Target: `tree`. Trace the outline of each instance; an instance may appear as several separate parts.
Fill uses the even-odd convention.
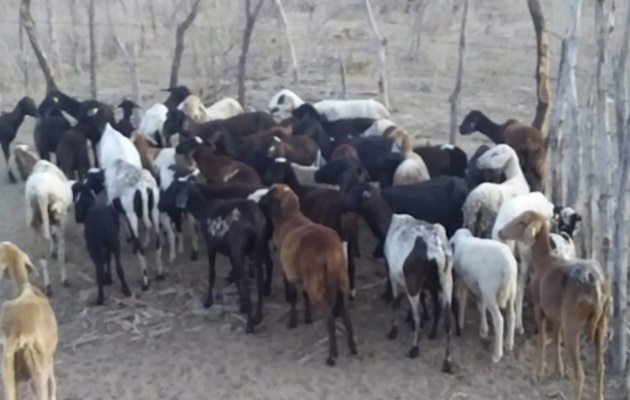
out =
[[[288,19],[282,4],[282,0],[274,0],[277,7],[284,26],[290,51],[292,62],[292,74],[293,78],[292,83],[294,84],[298,82],[299,78],[299,70],[297,58],[295,49],[292,38],[291,31]]]
[[[378,83],[379,92],[386,108],[390,108],[386,70],[387,39],[382,35],[375,20],[370,2],[370,0],[364,0],[370,26],[375,37],[378,43],[378,57],[379,61],[378,68],[378,72],[379,76]]]
[[[536,113],[532,126],[544,131],[547,120],[551,98],[549,79],[550,50],[548,36],[544,17],[539,0],[528,0],[528,7],[535,30],[537,47],[537,63],[536,70],[537,92],[537,100],[538,98]]]
[[[455,87],[449,98],[450,106],[450,126],[449,143],[455,144],[457,130],[458,112],[459,103],[460,103],[459,95],[461,91],[464,66],[464,62],[466,49],[466,33],[467,23],[469,4],[469,0],[463,0],[464,4],[459,41],[458,59],[458,63]]]
[[[198,13],[201,0],[194,0],[194,2],[190,12],[186,18],[176,27],[176,39],[174,55],[171,70],[169,82],[169,87],[177,87],[179,71],[181,64],[181,60],[184,50],[184,36],[186,32],[190,27],[194,21]]]
[[[41,46],[37,32],[35,23],[30,12],[31,0],[22,0],[20,7],[20,21],[26,32],[34,52],[46,81],[46,88],[47,92],[57,89],[53,70],[49,64],[46,55]]]
[[[89,0],[88,10],[89,30],[89,40],[90,62],[90,83],[91,95],[93,99],[97,99],[97,78],[96,74],[97,62],[97,54],[95,32],[95,0]]]
[[[257,0],[257,4],[252,8],[252,0],[245,0],[245,10],[246,22],[244,30],[240,57],[239,55],[238,74],[237,78],[238,82],[238,100],[244,107],[245,103],[245,89],[246,67],[247,60],[251,39],[256,21],[265,0]]]

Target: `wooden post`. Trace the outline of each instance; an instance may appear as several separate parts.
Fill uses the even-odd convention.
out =
[[[241,53],[239,57],[238,72],[237,81],[238,79],[238,99],[242,106],[245,106],[245,90],[246,68],[247,59],[252,35],[257,18],[262,8],[264,0],[259,0],[252,10],[252,0],[245,0],[245,8],[246,24],[244,29],[241,49]]]
[[[372,11],[370,0],[364,0],[370,26],[375,37],[378,43],[378,60],[379,58],[378,71],[379,77],[378,84],[379,92],[382,98],[385,107],[389,109],[390,107],[386,69],[387,40],[380,32]]]
[[[78,73],[82,72],[81,59],[81,47],[80,40],[81,36],[79,30],[79,21],[77,15],[77,0],[71,0],[70,7],[70,14],[73,32],[71,40],[72,44],[72,61],[74,72],[78,74]]]
[[[20,17],[21,23],[25,30],[37,59],[46,81],[46,88],[47,92],[57,89],[57,86],[54,77],[54,72],[48,62],[37,35],[35,23],[30,12],[31,0],[22,0],[20,7]]]
[[[536,68],[537,96],[538,101],[536,111],[536,115],[531,125],[544,132],[546,128],[551,100],[551,93],[549,80],[550,60],[550,51],[548,35],[546,29],[546,24],[539,0],[528,0],[528,7],[534,26],[536,36],[537,50],[537,64]]]
[[[195,0],[189,14],[176,28],[176,41],[174,54],[169,81],[169,87],[177,87],[179,70],[181,65],[181,60],[184,49],[184,37],[185,33],[194,21],[198,12],[201,0]]]
[[[460,102],[459,96],[461,91],[466,49],[466,35],[467,23],[469,4],[469,0],[463,0],[463,8],[458,51],[458,63],[456,79],[454,90],[449,97],[450,107],[450,126],[449,143],[455,144],[458,124],[458,110]]]
[[[48,37],[50,48],[51,61],[51,65],[59,71],[60,71],[60,59],[55,26],[55,16],[54,12],[55,8],[52,4],[52,0],[46,0],[47,25],[48,31]]]
[[[24,80],[23,82],[24,86],[25,93],[29,93],[29,77],[28,58],[28,54],[25,48],[24,41],[24,28],[21,22],[18,27],[19,33],[20,60],[22,64],[22,69]]]
[[[414,19],[412,27],[412,38],[410,42],[409,56],[412,60],[416,60],[419,56],[421,41],[422,34],[423,28],[424,16],[427,6],[427,0],[417,0],[414,8],[415,10]],[[410,7],[410,0],[407,4],[406,12],[407,14]]]
[[[567,71],[568,75],[566,80],[567,88],[565,91],[569,115],[568,134],[568,156],[569,164],[567,181],[566,200],[564,204],[575,208],[578,198],[580,183],[580,173],[582,168],[580,154],[581,147],[579,129],[580,125],[579,108],[577,93],[575,71],[577,59],[578,47],[578,38],[580,27],[582,0],[573,0],[571,4],[570,22],[566,36],[566,55]]]
[[[346,76],[346,68],[345,63],[342,57],[338,55],[340,69],[341,87],[341,93],[340,98],[342,99],[346,99],[347,97]]]
[[[299,69],[298,62],[294,45],[291,33],[289,22],[282,4],[282,0],[274,0],[276,5],[278,8],[281,18],[283,22],[292,60],[292,77],[293,75],[292,83],[294,84],[298,82],[299,78]]]
[[[89,30],[89,41],[90,63],[90,87],[91,95],[93,99],[97,99],[98,92],[97,87],[97,79],[96,75],[97,61],[97,51],[96,47],[95,26],[95,0],[89,0],[88,10]]]

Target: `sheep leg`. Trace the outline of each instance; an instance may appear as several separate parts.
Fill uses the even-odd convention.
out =
[[[97,296],[96,305],[100,306],[104,304],[104,288],[106,279],[105,264],[106,263],[100,262],[96,265],[96,278],[98,290]]]
[[[439,290],[431,287],[430,291],[434,308],[434,318],[432,330],[428,337],[430,339],[435,339],[437,336],[437,331],[441,315],[442,305],[441,307],[440,301]],[[451,311],[449,308],[448,312],[450,313]]]
[[[167,238],[169,245],[169,263],[173,264],[176,258],[176,239],[172,224],[169,217],[166,213],[160,213],[160,220]]]
[[[31,377],[36,394],[38,400],[49,400],[49,376],[48,372],[43,369],[41,365],[37,365],[35,372],[31,370]]]
[[[512,351],[514,347],[515,322],[515,302],[513,297],[508,300],[507,309],[507,331],[506,346],[508,351]]]
[[[296,309],[297,293],[297,289],[293,283],[286,281],[286,292],[289,303],[290,301],[291,307],[288,328],[295,328],[297,325],[297,314]]]
[[[383,247],[384,249],[384,245],[383,241],[379,241],[375,247],[372,253],[372,258],[376,260],[384,257],[384,252]]]
[[[138,255],[139,263],[142,275],[142,290],[144,291],[148,290],[149,286],[148,272],[144,253],[144,249],[138,237],[138,219],[133,210],[130,212],[125,212],[124,215],[127,221],[128,228],[131,234],[133,245],[133,252]]]
[[[536,324],[538,328],[538,341],[539,355],[538,362],[534,378],[535,381],[538,382],[542,379],[544,372],[545,355],[546,345],[546,320],[544,315],[539,307],[535,307],[534,313],[535,313]]]
[[[446,337],[446,341],[445,358],[443,364],[442,371],[446,373],[452,373],[451,358],[450,350],[451,332],[451,305],[449,301],[445,301],[443,306],[445,314],[444,321],[444,326]]]
[[[109,286],[113,284],[113,281],[111,273],[111,256],[109,252],[110,251],[104,250],[103,253],[104,253],[104,257],[103,258],[105,261],[104,267],[103,282],[104,285]]]
[[[489,309],[492,319],[495,337],[494,344],[494,350],[492,358],[493,363],[497,363],[502,358],[503,354],[503,336],[504,320],[496,301],[492,302],[488,298]]]
[[[460,331],[464,326],[465,320],[465,313],[467,305],[468,290],[462,282],[460,282],[456,291],[458,300],[459,300],[458,321],[460,327]],[[459,336],[461,336],[461,330],[460,332]]]
[[[421,327],[425,327],[424,326],[425,321],[429,321],[431,319],[428,310],[426,303],[426,295],[425,290],[422,290],[420,294],[420,300],[422,308],[422,312],[423,312],[421,323]],[[412,322],[411,318],[410,321]]]
[[[389,340],[393,340],[397,338],[398,332],[398,327],[397,314],[401,304],[402,298],[398,293],[398,289],[397,285],[392,282],[390,284],[393,296],[392,306],[393,304],[392,325],[390,331],[387,336]]]
[[[338,303],[338,307],[341,311],[342,320],[346,330],[348,345],[350,352],[350,354],[355,355],[357,354],[356,342],[355,337],[353,331],[353,327],[351,322],[347,305],[347,300],[343,293],[338,293],[337,299]]]
[[[57,388],[56,387],[56,381],[54,373],[54,362],[52,359],[50,362],[48,381],[50,397],[50,400],[56,400],[57,396],[56,395]]]
[[[579,317],[572,315],[563,314],[562,322],[565,342],[574,373],[574,398],[578,400],[582,398],[582,393],[584,378],[584,373],[580,357],[580,334],[584,327],[584,322],[578,319]],[[544,336],[544,325],[539,328],[539,335]],[[599,382],[598,383],[598,389],[600,389]]]
[[[207,252],[208,256],[209,270],[208,291],[206,299],[204,303],[204,308],[210,308],[213,303],[213,290],[215,279],[215,265],[216,251],[210,246],[206,246],[208,247]]]
[[[17,181],[13,172],[10,165],[10,143],[6,142],[2,142],[2,144],[1,145],[5,160],[7,166],[8,176],[10,183],[16,183]]]
[[[64,226],[58,226],[54,229],[57,231],[57,243],[58,261],[61,273],[61,282],[64,287],[68,287],[69,283],[67,278],[65,266],[66,256],[66,249],[65,241]]]
[[[600,326],[597,329],[595,334],[596,358],[597,400],[604,400],[604,351],[605,343],[607,335],[607,320],[601,321],[598,322]]]
[[[327,330],[329,338],[329,354],[326,363],[329,366],[333,366],[336,364],[336,360],[338,356],[338,350],[336,334],[335,314],[334,310],[337,297],[337,293],[331,290],[328,294],[328,300],[329,310],[327,321]]]
[[[360,250],[358,238],[358,234],[354,233],[349,239],[349,254],[350,254],[354,257],[360,258]]]
[[[306,291],[303,291],[303,297],[305,305],[304,314],[304,320],[305,324],[311,324],[313,323],[312,314],[312,310],[310,301],[308,295]]]
[[[260,256],[261,252],[259,251],[255,260],[256,275],[257,289],[257,304],[255,312],[254,320],[255,324],[261,323],[262,319],[262,314],[264,291],[265,284],[264,283],[263,274],[262,261]]]
[[[262,292],[264,296],[270,296],[271,292],[272,281],[273,267],[273,262],[271,258],[271,252],[270,254],[268,243],[264,243],[262,249],[262,255],[264,262],[266,266],[266,274],[264,287]]]
[[[253,333],[254,329],[255,323],[251,301],[249,279],[246,273],[247,263],[242,250],[232,249],[230,259],[233,268],[236,272],[237,278],[237,285],[239,293],[240,307],[240,312],[247,314],[247,320],[245,329],[245,333]]]
[[[477,299],[477,306],[480,318],[479,333],[480,338],[484,339],[488,337],[489,332],[489,328],[487,320],[486,306],[482,299]]]
[[[414,295],[408,294],[408,297],[413,315],[414,327],[414,335],[412,347],[409,353],[409,358],[417,358],[419,354],[419,348],[418,346],[420,330],[419,300],[420,294],[418,293]]]
[[[529,269],[529,256],[526,251],[521,251],[520,248],[518,252],[521,260],[519,267],[518,275],[516,299],[516,321],[515,326],[516,332],[520,335],[524,334],[523,320],[522,317],[524,297],[525,290]]]
[[[117,274],[121,284],[121,288],[123,293],[126,297],[130,297],[132,293],[126,281],[120,257],[120,253],[121,252],[117,251],[114,256],[115,257],[116,269]]]
[[[2,371],[2,375],[4,386],[4,400],[18,400],[17,381],[15,373],[15,354],[13,348],[8,349],[7,343],[5,343],[3,359]]]
[[[389,273],[389,267],[387,262],[385,262],[385,266],[387,277],[387,281],[385,291],[382,296],[381,298],[386,302],[391,302],[394,298],[392,290],[392,282]]]
[[[344,254],[346,261],[347,269],[349,278],[350,290],[351,290],[349,299],[353,301],[356,295],[355,280],[356,268],[353,255],[352,255],[348,246],[348,242],[343,242],[343,246]]]
[[[555,363],[556,371],[561,379],[564,377],[564,367],[561,354],[562,332],[561,325],[556,322],[553,326],[553,335],[555,351]]]
[[[191,260],[195,262],[198,258],[199,244],[199,229],[198,225],[195,220],[191,215],[188,215],[188,220],[191,233],[191,244],[192,248],[191,253]]]
[[[153,226],[153,230],[155,237],[156,261],[158,273],[156,279],[158,280],[162,280],[165,278],[164,269],[162,261],[162,243],[160,235],[160,214],[156,204],[151,211],[151,221]],[[147,237],[149,236],[148,233],[149,233],[147,228]]]

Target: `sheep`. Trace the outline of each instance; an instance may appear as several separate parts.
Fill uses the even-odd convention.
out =
[[[72,128],[70,122],[63,116],[61,108],[55,104],[49,107],[45,114],[40,114],[35,126],[34,135],[34,143],[40,158],[46,160],[50,160],[50,154],[56,152],[56,149],[64,133]]]
[[[243,107],[235,99],[227,97],[218,101],[211,106],[206,108],[199,97],[195,95],[189,95],[182,103],[178,105],[177,109],[184,112],[185,115],[197,123],[202,123],[217,119],[225,119],[240,114],[244,113]]]
[[[88,186],[98,194],[105,184],[108,200],[108,204],[112,205],[119,213],[123,215],[127,224],[133,245],[133,252],[138,255],[139,262],[142,275],[142,290],[149,290],[149,280],[144,253],[149,241],[149,229],[153,228],[155,235],[156,251],[157,279],[161,281],[164,277],[163,265],[161,259],[161,244],[159,228],[159,216],[158,205],[160,194],[155,180],[150,172],[121,158],[117,158],[105,169],[91,168],[88,172]],[[142,220],[146,230],[144,244],[139,241],[138,220]]]
[[[483,182],[500,183],[506,180],[504,174],[500,171],[495,171],[488,169],[479,169],[476,163],[479,157],[490,149],[490,147],[484,144],[479,146],[468,162],[466,170],[466,179],[471,190]]]
[[[138,126],[137,132],[151,138],[154,142],[158,144],[158,147],[162,147],[162,145],[170,145],[170,136],[165,134],[163,131],[163,127],[167,120],[167,115],[170,109],[164,104],[160,103],[156,103],[145,111]]]
[[[116,123],[115,128],[125,136],[129,138],[136,129],[131,121],[132,116],[135,109],[141,109],[141,107],[131,100],[125,99],[119,104],[117,108],[121,108],[123,111],[123,115],[121,119]]]
[[[424,286],[432,292],[436,312],[434,329],[439,321],[438,293],[441,289],[441,298],[439,302],[445,311],[444,323],[446,334],[446,352],[443,365],[443,372],[451,372],[450,340],[451,328],[450,317],[453,283],[452,271],[453,257],[444,226],[413,218],[411,215],[394,213],[377,189],[365,184],[358,184],[348,191],[344,197],[344,209],[359,212],[377,236],[385,239],[384,252],[387,263],[390,289],[393,295],[393,311],[392,326],[387,338],[396,339],[398,332],[397,315],[401,299],[398,295],[398,286],[403,287],[411,305],[414,324],[414,336],[409,358],[415,358],[420,354],[418,345],[420,329],[419,300]],[[435,328],[430,337],[435,337]]]
[[[504,319],[500,312],[501,308],[507,309],[507,321],[506,344],[508,351],[512,351],[514,344],[515,303],[517,288],[517,263],[510,248],[505,244],[489,239],[474,238],[467,228],[459,228],[450,240],[453,250],[453,270],[458,278],[455,285],[455,294],[459,304],[458,326],[463,329],[468,290],[473,292],[477,298],[478,306],[480,310],[480,337],[485,338],[488,334],[488,328],[485,309],[489,308],[492,317],[495,337],[492,361],[496,363],[503,357],[503,345]]]
[[[512,147],[516,152],[518,156],[521,168],[527,180],[528,185],[535,191],[542,191],[543,187],[545,173],[546,151],[544,138],[542,132],[537,128],[523,124],[516,120],[510,119],[500,125],[495,123],[488,118],[485,114],[478,110],[472,110],[464,119],[459,128],[460,134],[464,135],[468,135],[476,131],[483,133],[495,143],[499,144],[504,143]]]
[[[35,165],[39,161],[39,157],[36,153],[29,149],[28,145],[24,144],[19,144],[14,147],[13,154],[13,158],[15,162],[19,175],[23,181],[26,181],[28,177],[31,173]]]
[[[440,149],[448,153],[449,155],[449,161],[450,170],[449,175],[454,176],[465,177],[467,167],[468,163],[468,157],[465,151],[459,147],[455,145],[451,144],[444,144],[440,146]]]
[[[383,136],[387,132],[396,128],[396,124],[390,120],[382,118],[374,121],[372,125],[368,129],[361,134],[364,136]]]
[[[578,213],[571,207],[555,206],[553,212],[553,218],[557,226],[557,231],[566,233],[572,238],[578,222],[582,221],[582,216]]]
[[[130,139],[126,137],[116,130],[108,123],[106,123],[100,140],[99,149],[100,167],[105,170],[109,168],[118,159],[122,159],[136,167],[141,168],[142,164],[139,152]]]
[[[274,184],[267,191],[263,190],[259,202],[260,207],[269,213],[274,225],[274,235],[278,250],[278,257],[283,270],[291,309],[289,323],[289,329],[297,326],[296,304],[298,291],[297,285],[301,285],[305,303],[305,324],[312,323],[311,307],[325,302],[327,309],[327,326],[329,342],[329,352],[325,363],[329,366],[335,366],[338,354],[335,321],[336,316],[341,315],[346,331],[350,354],[357,355],[357,349],[348,309],[348,299],[350,292],[343,245],[338,235],[333,229],[313,222],[300,212],[300,202],[297,195],[286,184]]]
[[[34,117],[38,117],[38,112],[34,100],[26,95],[18,102],[12,111],[0,113],[0,145],[1,145],[7,167],[9,181],[12,183],[16,183],[16,179],[10,166],[10,144],[15,138],[19,128],[27,115]]]
[[[85,134],[81,132],[82,125],[78,125],[75,129],[68,130],[63,133],[55,150],[57,164],[67,177],[73,179],[75,178],[75,171],[77,179],[82,180],[90,166],[87,138]]]
[[[95,166],[99,167],[99,158],[97,152],[100,148],[100,144],[105,125],[108,124],[112,126],[116,126],[116,123],[113,110],[110,106],[95,100],[87,100],[82,102],[81,103],[80,110],[77,119],[79,123],[87,126],[86,133],[87,131],[87,136],[91,143],[95,162]]]
[[[316,142],[311,137],[304,135],[292,135],[288,129],[279,127],[270,128],[269,132],[276,138],[280,140],[281,155],[290,161],[302,165],[311,165],[320,166],[322,163],[322,154]]]
[[[48,271],[48,263],[56,248],[58,261],[61,274],[61,281],[63,286],[69,286],[65,269],[65,230],[69,209],[72,204],[72,186],[75,182],[69,181],[58,167],[46,160],[39,160],[34,165],[26,181],[25,187],[26,219],[27,223],[33,230],[41,251],[46,255],[40,260],[43,273],[43,277],[47,295],[52,296],[52,291]],[[41,244],[41,238],[45,242]]]
[[[314,106],[321,115],[325,117],[329,121],[334,121],[342,119],[359,118],[367,118],[375,120],[390,118],[390,114],[386,107],[375,99],[360,99],[338,100],[327,99],[314,103]]]
[[[191,182],[189,177],[182,177],[172,183],[167,191],[162,205],[166,210],[175,208],[190,213],[200,225],[206,244],[209,266],[209,280],[208,293],[204,303],[205,308],[211,307],[214,301],[213,292],[215,277],[215,262],[216,254],[220,253],[230,258],[233,273],[233,277],[237,284],[241,305],[241,311],[247,314],[246,333],[252,333],[255,326],[262,321],[262,313],[264,285],[261,261],[267,244],[266,225],[266,219],[259,207],[254,202],[243,199],[220,199],[214,198],[210,200],[204,197],[198,184]],[[249,280],[246,274],[246,258],[254,265],[257,279],[258,299],[255,311],[251,304],[249,284]]]
[[[78,183],[72,187],[75,209],[75,219],[77,224],[84,224],[84,237],[89,255],[95,265],[98,290],[96,305],[104,305],[104,295],[103,286],[112,284],[111,263],[112,256],[116,265],[116,271],[120,281],[123,294],[128,297],[132,294],[126,281],[120,258],[119,224],[118,213],[111,204],[96,204],[96,195],[86,184]]]
[[[529,192],[529,186],[520,168],[516,153],[508,144],[500,144],[495,146],[482,155],[477,161],[478,168],[486,168],[503,171],[507,180],[501,184],[483,183],[472,190],[463,206],[464,220],[464,227],[468,228],[476,237],[489,238],[497,214],[502,203],[509,199]]]
[[[349,144],[343,144],[336,147],[332,153],[330,157],[330,161],[333,161],[344,158],[352,158],[358,160],[359,158],[358,153],[355,147]]]
[[[19,395],[19,381],[30,381],[38,400],[56,399],[56,381],[54,371],[54,357],[58,343],[58,324],[53,310],[48,300],[37,287],[29,283],[28,272],[37,275],[37,271],[28,255],[11,242],[5,241],[0,243],[0,279],[7,274],[13,282],[14,298],[4,302],[0,316],[3,343],[2,374],[5,400],[17,400]]]
[[[552,323],[556,357],[556,369],[560,376],[565,376],[560,350],[562,338],[570,356],[574,374],[574,399],[581,399],[584,377],[579,348],[581,332],[586,329],[590,340],[594,342],[596,351],[596,360],[597,400],[604,400],[604,363],[603,356],[607,335],[609,310],[611,305],[610,283],[606,279],[599,263],[595,260],[578,259],[566,260],[551,254],[549,239],[549,230],[546,217],[533,211],[526,211],[510,222],[499,231],[498,235],[501,240],[517,240],[531,247],[533,256],[533,274],[530,286],[538,335],[539,358],[536,367],[535,380],[540,381],[544,374],[547,322]]]
[[[314,222],[324,225],[336,231],[344,243],[351,249],[352,253],[347,257],[348,265],[348,271],[350,282],[351,298],[355,298],[355,264],[353,254],[358,250],[358,221],[355,213],[343,213],[342,208],[342,193],[338,190],[301,184],[297,178],[294,170],[289,164],[286,159],[278,158],[270,166],[263,176],[264,183],[268,185],[278,183],[287,184],[299,198],[301,213]],[[349,170],[343,175],[343,179],[353,182],[361,178],[357,175],[353,175],[353,170]],[[350,183],[344,183],[345,187]]]
[[[228,157],[215,155],[210,147],[199,136],[195,136],[179,143],[176,147],[176,154],[184,155],[189,159],[194,159],[203,176],[208,183],[215,184],[241,183],[260,184],[260,177],[253,168],[239,161],[235,161]]]
[[[292,91],[288,89],[282,89],[272,97],[268,105],[268,111],[275,117],[273,118],[279,121],[291,116],[294,109],[304,104],[304,101]]]
[[[185,98],[191,94],[190,90],[184,85],[179,85],[181,86],[170,87],[162,90],[162,91],[169,92],[169,96],[163,103],[164,107],[165,105],[169,111],[174,109],[185,100]]]
[[[412,140],[408,133],[400,128],[388,131],[386,136],[394,139],[400,148],[404,158],[398,165],[395,170],[392,183],[395,185],[405,185],[423,182],[431,178],[426,165],[421,157],[413,151]]]
[[[571,236],[565,232],[558,233],[550,233],[550,245],[552,250],[552,254],[565,259],[568,260],[576,258],[576,248]]]
[[[145,135],[137,132],[131,136],[131,140],[138,152],[140,157],[142,167],[146,170],[155,174],[154,161],[162,151],[152,139]],[[174,153],[174,149],[163,149],[166,150],[171,150],[172,153]]]
[[[363,135],[376,121],[371,118],[345,118],[332,121],[328,119],[323,115],[311,104],[305,103],[293,110],[292,114],[296,121],[311,120],[317,121],[322,127],[327,136],[334,140],[340,140]]]
[[[274,157],[280,156],[284,156],[286,148],[281,139],[276,137],[272,131],[264,131],[243,137],[234,137],[222,130],[209,137],[204,138],[206,142],[211,144],[216,151],[216,155],[229,157],[237,161],[244,163],[253,168],[259,174],[263,173],[267,166]],[[316,154],[316,148],[312,158],[314,161]],[[290,155],[295,155],[296,151],[292,151]],[[309,137],[304,139],[310,140]]]

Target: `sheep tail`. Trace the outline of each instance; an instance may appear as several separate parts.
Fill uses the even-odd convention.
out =
[[[344,303],[349,296],[350,290],[349,278],[346,265],[343,244],[342,245],[341,251],[329,252],[326,262],[326,267],[324,270],[324,279],[330,290],[335,292],[335,298],[332,312],[335,317],[339,316],[342,310],[346,305]]]
[[[147,229],[151,228],[152,226],[150,215],[150,209],[152,205],[152,193],[150,188],[147,188],[145,193],[141,192],[141,196],[142,210],[141,209],[143,223]]]
[[[51,239],[50,218],[48,206],[48,195],[39,195],[37,198],[38,207],[42,222],[41,227],[41,231],[44,237],[48,241],[52,240]],[[58,203],[54,203],[51,206],[50,212],[55,212],[59,207]]]

